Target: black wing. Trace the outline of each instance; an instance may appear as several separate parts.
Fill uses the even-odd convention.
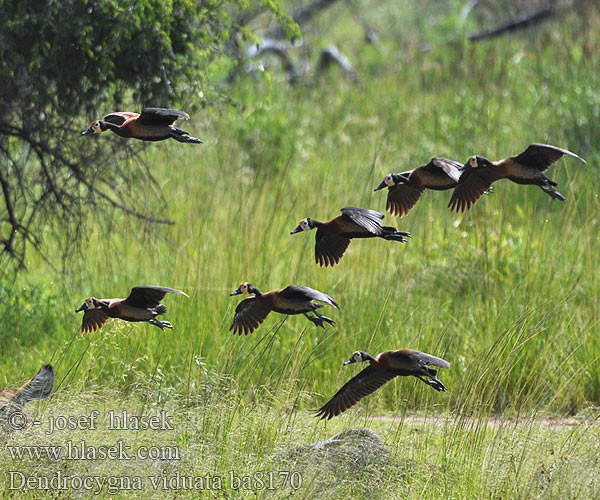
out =
[[[232,323],[229,330],[236,334],[240,334],[244,333],[246,335],[253,332],[264,320],[271,310],[254,297],[250,297],[242,301],[237,305]]]
[[[407,214],[414,206],[417,203],[424,191],[424,188],[420,187],[416,187],[404,184],[399,184],[388,188],[388,192],[386,208],[392,215],[402,217]]]
[[[315,240],[315,261],[322,267],[333,266],[338,264],[350,244],[350,239],[341,234],[324,233],[318,227]]]
[[[302,286],[291,285],[278,292],[278,295],[283,298],[291,300],[313,300],[325,303],[339,309],[338,304],[331,297],[324,293],[311,288]]]
[[[481,167],[474,169],[468,169],[464,171],[457,186],[454,190],[448,206],[452,211],[459,212],[463,212],[470,209],[485,192],[490,190],[491,184],[501,178],[493,169],[496,167]]]
[[[163,108],[144,108],[137,121],[139,124],[148,125],[171,125],[178,119],[189,119],[189,115],[182,111]]]
[[[102,310],[98,309],[89,309],[84,312],[81,329],[80,331],[85,334],[86,333],[90,333],[102,327],[109,317]]]
[[[583,159],[574,153],[567,150],[550,145],[533,143],[525,151],[517,156],[512,158],[513,161],[523,165],[543,171],[547,169],[552,164],[560,159],[563,155],[567,155],[576,158],[585,163]]]
[[[353,222],[373,234],[378,235],[382,233],[382,226],[381,222],[384,218],[384,214],[373,210],[353,207],[346,207],[341,209],[341,212],[348,217]]]
[[[173,288],[156,286],[136,286],[138,287],[133,287],[128,297],[124,301],[124,303],[133,307],[146,308],[153,308],[157,306],[165,296],[168,293],[174,293],[183,295],[187,297],[189,296],[187,294],[179,290]]]
[[[364,397],[374,392],[390,380],[394,378],[398,375],[395,371],[389,370],[377,370],[371,365],[369,365],[346,383],[331,399],[316,412],[316,416],[318,416],[322,419],[329,419],[340,414],[353,406]]]
[[[405,351],[401,351],[410,358],[414,359],[424,366],[435,366],[447,369],[450,368],[450,363],[438,357],[425,353],[415,350],[409,350]]]
[[[445,174],[455,182],[459,182],[461,175],[462,171],[466,167],[462,164],[453,160],[441,157],[435,157],[437,158],[432,158],[428,166],[431,165],[436,168],[443,170]]]

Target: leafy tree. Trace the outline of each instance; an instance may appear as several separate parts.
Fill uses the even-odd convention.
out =
[[[45,230],[54,230],[66,254],[77,239],[77,224],[88,207],[93,206],[96,213],[105,213],[107,208],[116,208],[137,217],[163,222],[135,209],[132,204],[132,190],[153,188],[156,195],[160,194],[148,170],[132,158],[143,144],[121,140],[84,142],[78,133],[92,120],[111,110],[139,110],[145,105],[170,107],[197,106],[200,88],[209,87],[211,63],[233,57],[238,42],[253,35],[242,26],[244,3],[231,0],[64,0],[58,1],[0,0],[0,152],[0,260],[12,257],[22,269],[28,244],[40,247]],[[276,0],[265,0],[260,9],[272,12],[282,21],[287,20]]]

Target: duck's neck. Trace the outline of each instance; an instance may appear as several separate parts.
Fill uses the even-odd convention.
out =
[[[262,294],[262,292],[256,288],[254,287],[253,287],[248,291],[251,293],[255,295],[256,296],[261,296]]]
[[[117,125],[111,122],[104,121],[100,121],[100,124],[101,128],[103,131],[107,130],[111,129],[110,130],[114,131],[119,129],[119,125]]]

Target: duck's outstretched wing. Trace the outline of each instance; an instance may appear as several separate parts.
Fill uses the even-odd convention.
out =
[[[316,411],[316,415],[322,419],[330,419],[340,414],[353,406],[364,397],[374,392],[390,380],[396,377],[397,373],[392,370],[377,370],[373,366],[369,365],[346,383],[326,404]]]

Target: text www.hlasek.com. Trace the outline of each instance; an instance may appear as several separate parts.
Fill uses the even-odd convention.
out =
[[[130,446],[124,444],[122,440],[117,441],[115,445],[97,446],[90,446],[83,440],[78,442],[67,441],[66,446],[7,446],[12,459],[17,460],[29,459],[34,460],[48,459],[53,460],[157,460],[180,460],[180,449],[176,446],[139,446],[133,451]]]

